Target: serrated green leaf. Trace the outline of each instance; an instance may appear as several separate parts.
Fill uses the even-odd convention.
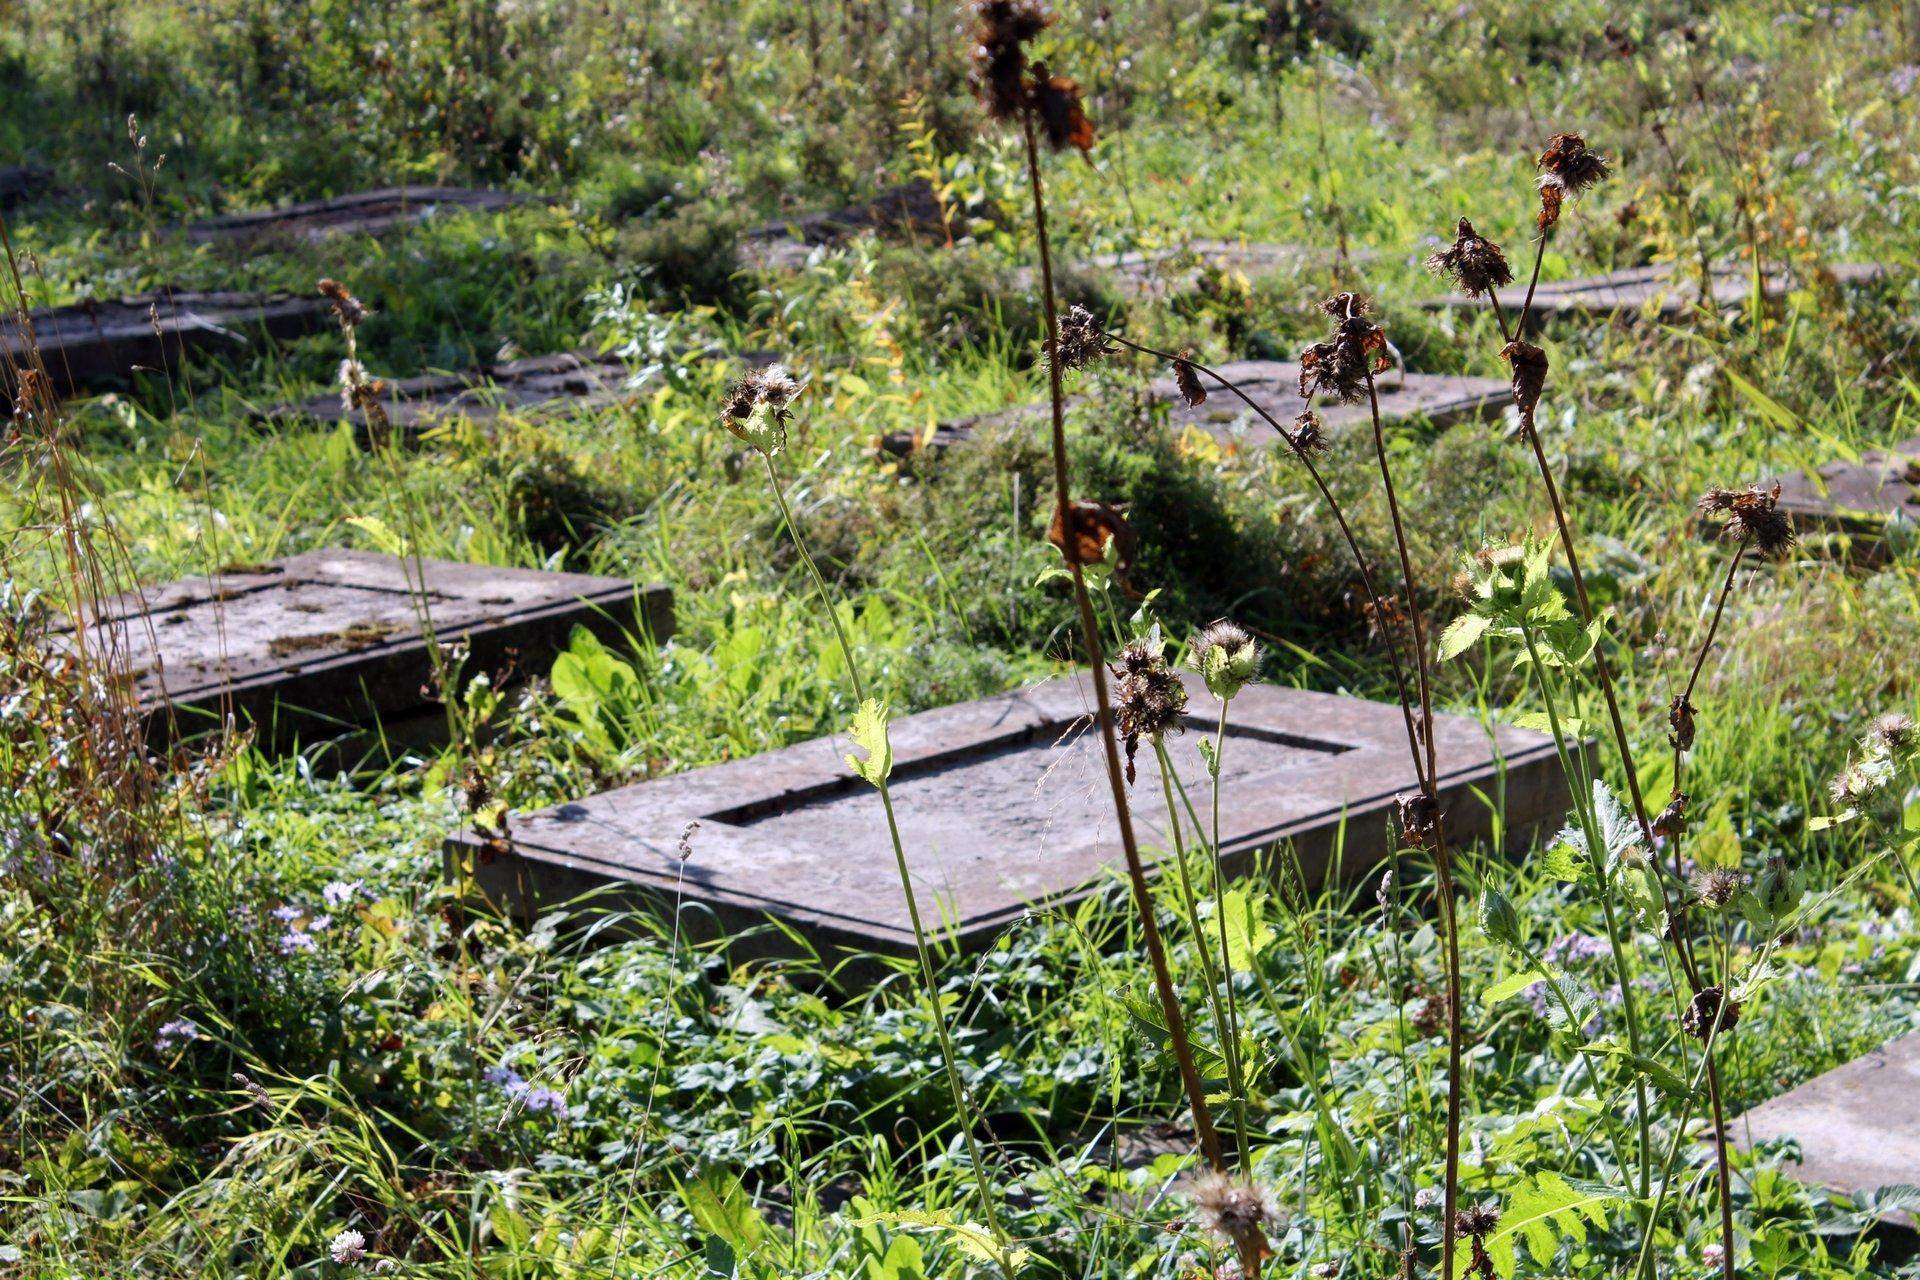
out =
[[[1444,661],[1454,658],[1477,642],[1490,626],[1490,619],[1477,613],[1468,613],[1457,618],[1445,628],[1439,643],[1439,658]]]
[[[1483,1001],[1489,1008],[1520,993],[1535,983],[1543,980],[1544,975],[1539,969],[1526,969],[1511,975],[1487,988],[1483,995]]]

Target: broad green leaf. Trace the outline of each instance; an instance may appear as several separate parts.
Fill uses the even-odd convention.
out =
[[[1535,983],[1544,980],[1544,975],[1539,969],[1528,969],[1511,975],[1495,983],[1484,992],[1483,1001],[1487,1007],[1491,1007],[1518,994]]]
[[[1477,613],[1468,613],[1457,618],[1445,628],[1439,643],[1439,658],[1444,661],[1454,658],[1477,642],[1490,625],[1490,619]]]
[[[1229,963],[1237,971],[1249,969],[1256,959],[1276,938],[1275,930],[1265,921],[1264,895],[1249,894],[1245,889],[1234,889],[1224,895],[1223,912]]]
[[[710,1171],[699,1179],[683,1186],[680,1194],[696,1224],[711,1236],[722,1240],[738,1254],[749,1254],[759,1246],[766,1234],[765,1223],[738,1179],[719,1171]]]
[[[893,763],[888,730],[888,713],[886,704],[870,698],[863,702],[854,715],[849,734],[856,746],[867,753],[865,759],[850,753],[846,758],[849,767],[860,777],[877,787],[890,777]]]

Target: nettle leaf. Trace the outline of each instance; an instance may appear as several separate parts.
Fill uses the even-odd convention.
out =
[[[1610,868],[1619,865],[1625,855],[1641,846],[1641,834],[1635,818],[1603,780],[1595,779],[1592,784],[1592,809],[1598,836],[1604,844],[1604,860]],[[1578,853],[1590,859],[1595,851],[1589,848],[1587,834],[1581,823],[1576,819],[1556,836],[1555,843],[1569,846]]]
[[[1560,970],[1549,966],[1549,971],[1567,1001],[1564,1007],[1558,998],[1549,998],[1546,1004],[1548,1026],[1555,1030],[1570,1029],[1579,1033],[1592,1023],[1598,1012],[1598,1004],[1590,990]]]
[[[1451,660],[1477,643],[1492,623],[1490,619],[1477,613],[1468,613],[1457,618],[1444,629],[1439,644],[1439,658],[1443,661]]]
[[[1607,1205],[1625,1198],[1621,1192],[1598,1184],[1569,1181],[1550,1171],[1543,1171],[1514,1185],[1503,1208],[1497,1230],[1487,1238],[1485,1247],[1502,1279],[1513,1276],[1518,1266],[1517,1246],[1522,1239],[1535,1265],[1549,1265],[1563,1240],[1582,1246],[1588,1240],[1589,1228],[1605,1230]],[[1466,1276],[1472,1259],[1469,1251],[1462,1249],[1455,1263],[1455,1280]]]
[[[1518,913],[1509,900],[1495,889],[1488,888],[1483,891],[1478,904],[1478,921],[1485,936],[1511,954],[1518,955],[1523,951],[1523,937]]]
[[[855,774],[877,787],[890,777],[893,762],[888,731],[888,712],[886,704],[870,698],[863,702],[853,717],[849,734],[855,745],[867,753],[864,759],[852,754],[846,756],[847,763]]]
[[[1614,883],[1633,918],[1646,930],[1658,936],[1665,936],[1668,923],[1665,899],[1656,871],[1648,865],[1637,865],[1622,866],[1616,874]]]

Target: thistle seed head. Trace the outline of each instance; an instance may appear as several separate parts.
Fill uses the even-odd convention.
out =
[[[1116,349],[1091,312],[1084,306],[1075,303],[1060,320],[1057,348],[1059,364],[1063,372],[1085,368],[1111,355]]]
[[[1192,662],[1214,696],[1223,702],[1228,702],[1257,675],[1259,651],[1256,641],[1234,622],[1223,619],[1210,624],[1195,637],[1190,646]]]
[[[1115,723],[1125,745],[1128,783],[1135,781],[1135,757],[1141,739],[1151,742],[1180,731],[1188,699],[1186,688],[1165,660],[1157,640],[1133,640],[1120,653],[1117,666],[1112,669],[1117,681],[1115,692]]]
[[[1770,488],[1757,485],[1742,490],[1717,488],[1708,491],[1697,503],[1697,512],[1703,517],[1725,515],[1722,537],[1734,541],[1749,541],[1761,555],[1775,555],[1793,547],[1795,536],[1790,517],[1776,506],[1782,487],[1777,483]]]
[[[1581,134],[1561,133],[1553,136],[1538,160],[1541,175],[1537,182],[1543,204],[1537,222],[1543,231],[1552,227],[1558,220],[1564,200],[1576,197],[1610,176],[1611,166],[1606,157],[1588,147]]]
[[[1095,130],[1083,107],[1080,88],[1076,81],[1064,76],[1050,74],[1045,64],[1035,63],[1029,93],[1032,108],[1050,147],[1057,152],[1071,146],[1084,154],[1090,151],[1095,141]]]
[[[790,404],[804,389],[805,384],[795,378],[778,363],[748,372],[729,388],[723,401],[720,417],[721,423],[730,433],[770,458],[784,449],[787,437],[786,426],[792,415]]]
[[[1425,265],[1436,275],[1452,279],[1466,296],[1473,298],[1511,283],[1513,275],[1504,252],[1494,243],[1477,234],[1469,220],[1463,217],[1459,220],[1455,240],[1451,246],[1430,256]]]
[[[1240,1261],[1242,1274],[1250,1276],[1258,1273],[1260,1265],[1271,1253],[1267,1231],[1281,1222],[1279,1209],[1269,1194],[1251,1182],[1220,1172],[1209,1172],[1195,1179],[1190,1195],[1197,1217],[1210,1231],[1233,1247]]]
[[[1294,432],[1287,439],[1288,444],[1297,454],[1323,453],[1328,449],[1328,443],[1323,422],[1312,410],[1306,410],[1299,414],[1293,421]]]
[[[972,83],[992,119],[1008,120],[1016,118],[1027,102],[1026,72],[1028,63],[1025,45],[1052,24],[1054,17],[1045,0],[975,0],[972,9],[976,23]]]
[[[1899,753],[1908,751],[1920,744],[1920,729],[1911,717],[1898,713],[1889,713],[1878,717],[1867,735],[1867,744],[1890,753]]]
[[[323,278],[318,283],[318,289],[330,302],[341,327],[346,330],[353,330],[373,313],[343,284],[330,278]]]
[[[1456,1211],[1454,1221],[1456,1233],[1475,1240],[1483,1240],[1497,1228],[1501,1214],[1498,1205],[1492,1201],[1460,1208]]]
[[[1384,332],[1366,316],[1371,306],[1363,296],[1351,293],[1338,293],[1321,304],[1322,310],[1335,319],[1335,327],[1327,340],[1307,346],[1300,354],[1299,394],[1307,400],[1320,393],[1339,403],[1357,403],[1367,398],[1371,375],[1391,366]]]
[[[1736,899],[1746,883],[1746,877],[1736,870],[1727,868],[1716,868],[1696,875],[1693,885],[1695,893],[1701,902],[1716,910],[1724,910]]]

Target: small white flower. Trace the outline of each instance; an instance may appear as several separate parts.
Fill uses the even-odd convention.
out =
[[[341,1265],[354,1265],[364,1260],[366,1256],[366,1238],[357,1230],[347,1229],[337,1234],[331,1241],[329,1247],[329,1255],[335,1263]]]

